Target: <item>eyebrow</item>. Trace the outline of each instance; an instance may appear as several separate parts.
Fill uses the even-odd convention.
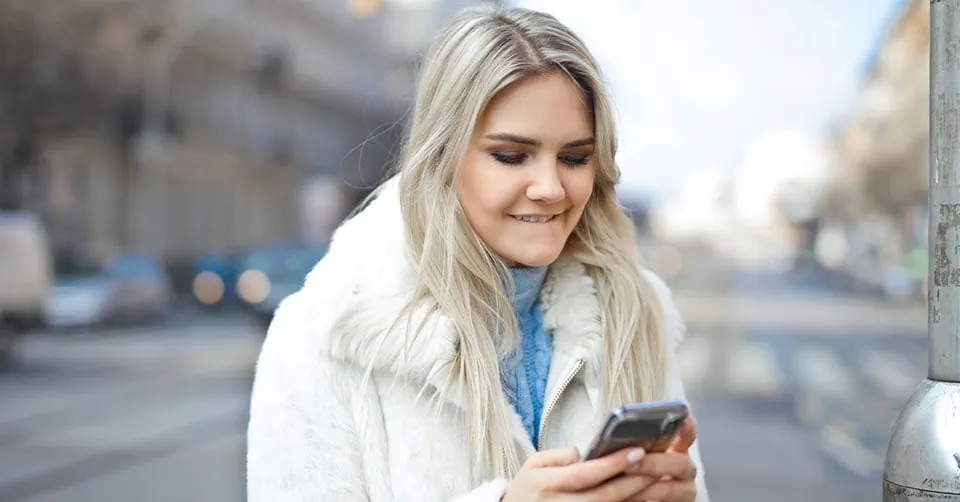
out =
[[[488,139],[535,146],[540,146],[542,143],[538,140],[515,135],[507,133],[498,133],[485,136]],[[590,137],[569,142],[563,145],[563,148],[571,148],[583,146],[592,145],[596,142],[593,137]]]

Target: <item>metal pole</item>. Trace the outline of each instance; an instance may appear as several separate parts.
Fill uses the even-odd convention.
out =
[[[960,501],[960,154],[960,19],[960,0],[930,0],[930,169],[930,209],[928,302],[929,364],[928,378],[920,384],[904,408],[894,427],[886,458],[883,486],[883,501],[891,502]]]

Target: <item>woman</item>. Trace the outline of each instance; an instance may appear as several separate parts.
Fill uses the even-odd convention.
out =
[[[627,450],[582,463],[579,456],[611,409],[626,403],[684,397],[674,353],[683,331],[664,283],[639,267],[634,227],[617,204],[614,121],[597,63],[574,33],[547,14],[523,10],[468,10],[454,18],[431,47],[424,64],[399,174],[381,186],[373,200],[336,231],[327,255],[308,276],[303,287],[279,306],[258,362],[249,427],[248,494],[250,501],[464,501],[605,500],[706,501],[692,420],[670,453]]]

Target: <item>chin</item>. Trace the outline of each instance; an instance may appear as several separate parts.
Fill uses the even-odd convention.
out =
[[[562,248],[557,249],[539,250],[523,253],[517,253],[511,260],[520,266],[531,267],[539,267],[551,265],[561,254]]]

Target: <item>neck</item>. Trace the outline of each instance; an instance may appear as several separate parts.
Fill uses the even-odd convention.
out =
[[[545,279],[548,267],[545,266],[541,267],[511,267],[510,269],[516,288],[516,289],[511,299],[511,303],[517,315],[527,312],[532,308],[539,295],[541,287]]]

